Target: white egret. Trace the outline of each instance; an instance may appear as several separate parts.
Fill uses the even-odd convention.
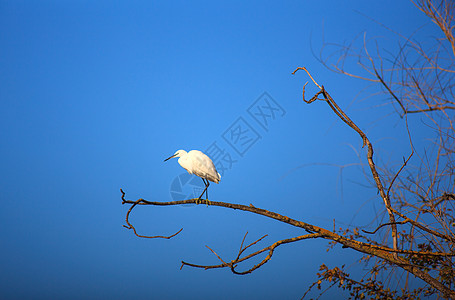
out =
[[[177,150],[175,154],[164,160],[165,161],[175,157],[179,157],[178,162],[189,174],[194,174],[201,178],[204,182],[205,188],[202,193],[199,197],[196,203],[200,200],[205,191],[207,200],[209,203],[208,197],[208,193],[207,189],[210,185],[209,180],[218,184],[220,182],[221,176],[217,171],[211,159],[207,155],[202,152],[198,150],[192,150],[188,152],[184,150]]]

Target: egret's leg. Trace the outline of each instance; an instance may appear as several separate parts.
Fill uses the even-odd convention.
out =
[[[206,189],[206,198],[208,201],[208,189]],[[207,185],[209,185],[209,180],[206,179]]]
[[[196,204],[199,204],[202,197],[207,188],[207,184],[205,180],[203,180],[205,179],[201,177],[202,181],[204,182],[205,188],[202,193],[199,197],[197,201],[196,200]]]
[[[206,191],[210,184],[209,183],[207,179],[207,182],[203,180],[205,184],[205,188],[202,193],[199,197],[197,201],[197,202],[201,200],[201,198]],[[207,198],[207,204],[208,206],[210,202]]]
[[[208,192],[209,180],[202,178],[201,178],[206,186],[207,186],[205,193],[206,193],[206,200],[208,200]]]
[[[208,188],[210,184],[208,179],[207,181],[206,179],[207,183],[206,192],[206,196],[207,206],[210,205],[211,205],[210,200],[208,198]]]

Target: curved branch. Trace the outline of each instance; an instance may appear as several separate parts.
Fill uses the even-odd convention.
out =
[[[353,129],[359,134],[363,141],[363,146],[367,145],[368,150],[367,154],[367,158],[369,166],[379,192],[382,198],[387,210],[389,216],[389,220],[392,227],[393,249],[396,250],[398,249],[398,240],[396,224],[395,218],[392,209],[389,197],[386,193],[383,185],[380,178],[375,166],[373,159],[373,153],[374,153],[372,144],[369,140],[366,135],[344,112],[336,103],[333,99],[324,88],[323,86],[318,85],[310,74],[310,76],[318,87],[320,87],[320,91],[309,102],[304,99],[303,100],[308,103],[313,102],[315,97],[321,93],[324,97],[324,99],[340,119],[344,121],[347,125]],[[300,67],[302,68],[297,68],[294,72],[301,69],[306,71],[309,74],[308,70],[304,67]]]
[[[131,212],[134,207],[142,202],[148,202],[141,198],[134,202],[132,206],[129,209],[126,215],[126,223],[129,225],[124,225],[122,226],[128,229],[133,229],[134,234],[139,237],[144,238],[148,238],[152,239],[157,238],[170,239],[175,236],[179,234],[183,229],[182,227],[180,230],[173,234],[169,236],[147,236],[138,234],[134,226],[130,223],[129,218]],[[120,190],[122,194],[122,204],[129,203],[133,202],[132,201],[124,199],[125,195],[124,191],[121,188]]]
[[[322,237],[322,235],[317,233],[313,234],[308,234],[292,238],[280,240],[276,242],[269,246],[255,252],[243,257],[240,257],[241,255],[246,249],[262,240],[265,236],[262,237],[257,240],[249,245],[243,248],[241,247],[237,256],[235,259],[229,262],[226,262],[213,250],[210,247],[206,246],[222,263],[217,265],[201,265],[190,263],[182,261],[181,269],[185,265],[193,267],[206,269],[225,268],[230,268],[233,273],[239,275],[244,275],[249,274],[256,270],[262,266],[270,260],[276,248],[281,245],[299,241],[305,239]],[[239,263],[246,261],[266,251],[268,251],[268,255],[260,262],[249,269],[245,271],[237,271],[236,268]],[[243,245],[243,240],[241,245]],[[245,240],[246,234],[244,238]]]
[[[393,225],[390,223],[385,223],[383,224],[382,224],[375,229],[375,230],[371,232],[372,231],[367,231],[362,229],[363,232],[369,234],[374,234],[381,228],[388,225]],[[400,221],[402,222],[397,222],[394,224],[398,224],[402,225],[407,223],[410,221]]]
[[[282,240],[278,241],[266,248],[263,248],[269,250],[268,254],[262,261],[246,271],[242,272],[239,272],[235,270],[236,265],[234,264],[231,265],[231,271],[236,274],[239,275],[245,275],[250,273],[257,269],[269,261],[271,258],[275,249],[276,248],[281,245],[298,241],[311,238],[317,238],[323,236],[320,234],[314,233],[316,234],[308,234],[292,238]]]

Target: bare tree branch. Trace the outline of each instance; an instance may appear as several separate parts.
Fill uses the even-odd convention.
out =
[[[133,202],[128,211],[126,215],[126,223],[129,225],[124,225],[122,226],[128,229],[133,229],[134,234],[139,237],[144,238],[148,238],[152,239],[157,238],[170,239],[180,233],[183,229],[182,227],[180,230],[173,234],[169,236],[151,236],[139,235],[136,230],[134,226],[129,222],[129,217],[132,210],[135,206],[144,202],[148,202],[143,199],[138,199],[137,201]],[[128,203],[132,202],[124,199],[125,195],[124,191],[121,188],[120,190],[122,194],[122,204]]]
[[[345,114],[328,93],[323,86],[319,86],[315,81],[311,75],[310,76],[317,86],[320,87],[320,91],[312,98],[308,101],[303,98],[304,101],[309,104],[315,101],[318,95],[322,93],[325,100],[331,108],[340,118],[342,120],[359,134],[363,141],[363,146],[367,145],[368,149],[367,158],[370,168],[372,174],[379,192],[383,200],[389,215],[390,223],[392,227],[393,249],[398,250],[397,231],[395,218],[393,214],[391,205],[390,200],[385,191],[382,183],[378,173],[375,166],[373,159],[373,147],[371,143],[364,132]],[[296,69],[293,73],[294,75],[297,70],[303,69],[309,74],[309,72],[303,67]]]

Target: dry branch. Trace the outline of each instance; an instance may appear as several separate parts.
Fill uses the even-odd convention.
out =
[[[252,243],[240,249],[237,257],[229,262],[225,262],[216,252],[209,248],[218,258],[223,263],[216,265],[201,265],[182,261],[181,269],[184,265],[192,267],[205,269],[230,268],[233,273],[239,275],[243,275],[248,274],[258,269],[270,260],[275,250],[278,246],[308,239],[321,238],[333,241],[343,245],[346,248],[351,248],[360,252],[382,258],[392,264],[395,264],[412,273],[416,276],[424,280],[439,290],[448,295],[451,293],[455,296],[455,292],[450,290],[438,281],[403,258],[395,256],[395,253],[425,256],[450,256],[455,254],[446,253],[409,251],[392,249],[385,246],[379,246],[350,239],[333,232],[320,227],[296,220],[280,214],[256,207],[252,205],[248,206],[210,200],[211,206],[223,207],[238,210],[246,211],[267,217],[300,228],[310,233],[301,236],[280,240],[267,247],[245,256],[241,256],[246,249],[256,244],[266,236],[264,236]],[[208,204],[207,200],[194,198],[186,200],[162,202],[156,201],[149,201],[142,199],[134,200],[126,200],[122,189],[122,204],[141,205],[168,206],[179,205],[196,204],[202,201],[201,204]],[[245,271],[236,271],[237,265],[267,251],[267,256],[257,264]],[[131,212],[131,208],[128,212]]]
[[[330,107],[336,114],[342,120],[359,134],[363,141],[363,146],[367,145],[368,149],[367,156],[368,163],[372,174],[381,197],[384,203],[388,213],[389,217],[390,223],[392,227],[393,249],[398,250],[397,232],[396,223],[389,198],[384,189],[384,187],[377,171],[373,159],[373,147],[371,143],[364,132],[346,115],[336,103],[333,99],[323,87],[316,83],[316,82],[305,67],[300,67],[295,70],[292,74],[299,70],[305,70],[310,77],[313,81],[320,89],[318,93],[309,100],[302,99],[308,104],[314,102],[317,98],[319,94],[322,94],[324,97],[323,101],[326,101]]]

